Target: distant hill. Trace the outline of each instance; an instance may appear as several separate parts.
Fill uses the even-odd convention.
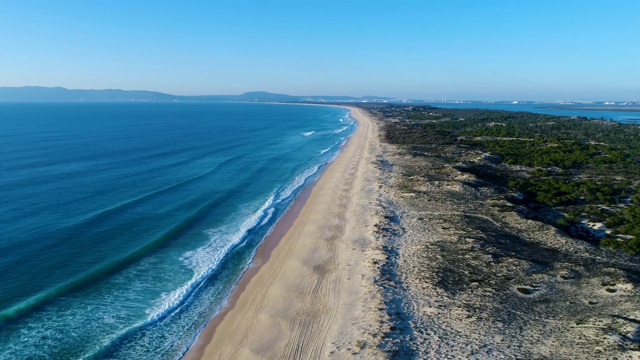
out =
[[[116,89],[96,90],[73,90],[60,87],[45,87],[30,86],[26,87],[0,87],[0,101],[173,101],[176,97],[171,95],[158,92],[146,91],[128,91]]]
[[[217,95],[183,96],[150,91],[110,89],[97,90],[68,89],[60,87],[49,87],[28,86],[24,87],[0,87],[0,102],[26,102],[30,101],[75,102],[156,102],[179,101],[232,101],[255,102],[346,102],[369,101],[383,101],[392,99],[382,97],[368,96],[360,98],[345,96],[295,96],[258,91],[245,93],[238,95]]]

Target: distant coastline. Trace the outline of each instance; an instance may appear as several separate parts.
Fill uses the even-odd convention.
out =
[[[23,86],[25,87],[0,87],[0,102],[127,102],[257,102],[299,103],[304,102],[322,103],[337,102],[376,102],[393,101],[394,99],[385,97],[371,96],[356,97],[348,96],[321,96],[317,95],[301,96],[296,96],[260,91],[247,92],[237,95],[174,95],[155,91],[137,90],[105,89],[98,90],[92,89],[70,89],[57,87]]]
[[[597,110],[604,111],[617,111],[624,112],[622,111],[633,112],[640,112],[640,107],[610,106],[549,106],[545,108],[551,109],[568,110],[578,110],[599,111]]]
[[[388,103],[412,105],[416,104],[440,107],[476,107],[480,108],[495,107],[519,107],[523,106],[567,110],[640,111],[640,101],[598,101],[580,102],[566,101],[498,100],[493,101],[485,100],[457,100],[443,101],[426,99],[390,97],[370,95],[362,96],[334,95],[292,95],[262,91],[251,91],[240,94],[196,95],[177,95],[155,91],[143,90],[101,89],[70,89],[62,87],[29,86],[13,87],[6,87],[0,86],[0,102],[256,102],[332,104],[339,103]]]

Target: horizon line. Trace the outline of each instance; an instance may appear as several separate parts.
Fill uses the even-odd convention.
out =
[[[619,105],[616,103],[639,103],[640,99],[630,99],[626,100],[614,99],[585,99],[579,100],[567,99],[545,100],[535,100],[519,98],[492,100],[485,100],[465,98],[460,98],[453,100],[447,100],[447,96],[442,96],[442,99],[436,99],[388,96],[368,95],[361,96],[347,95],[330,95],[326,94],[320,95],[295,95],[279,92],[273,92],[265,90],[253,90],[245,91],[239,94],[199,94],[193,95],[175,94],[163,91],[142,89],[104,88],[100,89],[96,88],[69,88],[62,86],[22,85],[24,86],[0,86],[0,89],[13,89],[30,88],[53,89],[61,89],[71,91],[112,91],[135,92],[149,92],[178,97],[236,96],[240,96],[253,93],[263,93],[271,95],[276,95],[302,98],[309,97],[323,98],[321,97],[347,97],[357,99],[363,99],[397,101],[406,102],[413,101],[417,101],[433,103],[460,103],[471,102],[494,103],[511,103],[515,104],[522,103],[583,103],[587,104],[592,103],[613,103],[609,105]]]

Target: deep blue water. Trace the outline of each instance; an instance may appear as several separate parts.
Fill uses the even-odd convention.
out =
[[[180,357],[206,322],[214,315],[249,262],[254,250],[304,185],[314,178],[322,166],[332,160],[355,126],[345,109],[315,106],[224,103],[2,103],[0,113],[0,359],[53,358],[174,359]]]
[[[560,116],[582,116],[590,118],[612,120],[623,123],[633,123],[640,124],[640,110],[626,108],[622,106],[615,106],[619,109],[615,111],[608,109],[613,106],[586,104],[574,104],[536,103],[519,103],[515,104],[509,103],[486,103],[482,102],[460,103],[448,103],[434,102],[425,104],[442,108],[467,109],[472,109],[476,108],[494,110],[521,111],[537,113]]]

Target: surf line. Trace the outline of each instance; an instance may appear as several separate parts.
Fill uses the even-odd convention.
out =
[[[197,360],[202,358],[206,347],[215,334],[217,328],[227,315],[235,306],[238,300],[248,285],[263,265],[267,263],[271,257],[272,253],[277,246],[290,229],[308,200],[313,190],[324,173],[337,157],[324,164],[318,172],[316,177],[311,181],[305,185],[295,198],[293,202],[276,223],[272,231],[267,234],[256,250],[250,264],[241,276],[231,291],[224,304],[216,315],[206,323],[200,332],[195,335],[192,342],[183,356],[181,360]],[[345,147],[342,147],[339,155]]]

